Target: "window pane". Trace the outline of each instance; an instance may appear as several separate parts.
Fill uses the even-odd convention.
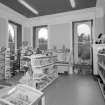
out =
[[[48,46],[48,29],[45,27],[41,28],[38,30],[38,38],[39,48],[42,50],[46,50]]]

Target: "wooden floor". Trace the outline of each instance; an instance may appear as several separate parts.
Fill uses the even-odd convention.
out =
[[[73,76],[62,76],[59,78],[43,92],[45,92],[45,105],[105,105],[105,103],[104,99],[102,95],[99,87],[97,81],[94,80],[92,76],[79,76],[73,75],[75,76],[71,75]]]

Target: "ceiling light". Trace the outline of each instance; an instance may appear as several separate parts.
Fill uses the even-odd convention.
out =
[[[27,8],[35,14],[39,15],[38,14],[40,13],[26,2],[27,1],[22,0],[18,0],[18,2]]]
[[[75,0],[69,0],[72,7],[73,8],[75,8],[76,7]]]

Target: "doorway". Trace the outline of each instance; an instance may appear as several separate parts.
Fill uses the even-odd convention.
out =
[[[72,23],[73,27],[73,71],[77,73],[87,73],[92,74],[93,72],[93,67],[92,69],[93,61],[93,56],[92,41],[93,43],[92,38],[93,40],[92,35],[92,30],[93,20],[86,20],[84,21],[80,21],[74,22]]]

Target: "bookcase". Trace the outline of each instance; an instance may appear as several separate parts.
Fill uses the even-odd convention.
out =
[[[98,82],[104,98],[105,100],[105,46],[104,48],[105,44],[103,47],[101,45],[98,51],[97,58],[98,56],[98,64],[97,62],[98,66],[98,76],[99,74]]]

